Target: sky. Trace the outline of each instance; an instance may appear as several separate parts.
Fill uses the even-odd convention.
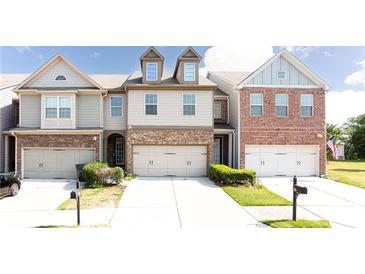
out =
[[[337,47],[285,46],[316,74],[328,83],[330,89],[326,96],[326,118],[328,122],[340,125],[350,117],[365,113],[365,47]],[[44,47],[36,47],[18,46],[16,47],[0,47],[0,73],[32,73],[53,56],[57,53],[63,54],[81,70],[89,74],[112,74],[116,73],[127,74],[140,69],[139,57],[148,47],[77,47],[73,46],[65,47],[48,46]],[[234,70],[253,71],[268,59],[281,50],[284,46],[246,45],[237,47],[220,47],[198,46],[193,48],[204,58],[200,65],[202,75],[210,70]],[[177,56],[187,47],[167,47],[155,47],[165,56],[164,71],[173,71]]]

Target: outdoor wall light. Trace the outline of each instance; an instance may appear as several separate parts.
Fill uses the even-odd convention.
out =
[[[318,138],[322,138],[322,134],[318,133],[317,136]]]

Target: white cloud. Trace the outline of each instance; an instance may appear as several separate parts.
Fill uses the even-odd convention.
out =
[[[207,71],[216,71],[220,70],[235,71],[254,71],[271,57],[274,55],[272,46],[264,46],[244,45],[242,46],[228,47],[220,46],[212,47],[208,49],[205,53],[204,57],[204,61],[205,67],[201,68],[199,72],[203,75],[206,75]]]
[[[31,47],[27,46],[16,46],[14,47],[17,52],[21,54],[25,53],[29,53],[38,59],[42,61],[44,60],[44,55],[38,53],[34,51]]]
[[[364,60],[357,63],[357,64],[361,65],[361,68],[357,71],[353,73],[346,77],[344,82],[349,85],[363,85],[365,88],[365,58]]]
[[[325,50],[324,49],[323,54],[324,56],[329,57],[333,56],[333,54]]]
[[[365,91],[360,91],[346,90],[344,91],[329,91],[326,95],[326,118],[327,122],[340,125],[346,121],[350,117],[357,116],[365,113],[365,109],[364,105],[365,99]]]
[[[100,55],[100,53],[98,52],[94,52],[88,56],[91,58],[95,58],[94,59],[99,57]]]
[[[286,46],[285,48],[289,51],[293,53],[298,53],[301,58],[305,58],[309,56],[312,51],[316,48],[320,48],[319,47],[305,46]]]

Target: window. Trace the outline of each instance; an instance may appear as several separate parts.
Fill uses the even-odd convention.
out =
[[[57,81],[65,81],[66,79],[67,78],[63,75],[59,75],[54,79]]]
[[[123,104],[123,97],[119,96],[111,96],[111,116],[114,117],[121,117],[123,112],[122,110]]]
[[[288,95],[286,94],[276,94],[275,97],[276,115],[280,117],[284,117],[288,116]]]
[[[45,100],[45,117],[49,119],[58,118],[71,118],[71,106],[72,102],[70,96],[64,97],[53,96],[51,97],[46,97]]]
[[[184,81],[195,81],[195,64],[193,63],[184,63]]]
[[[305,117],[309,117],[313,116],[313,95],[311,94],[303,94],[300,96],[301,110],[301,116]]]
[[[213,111],[214,119],[220,119],[222,118],[221,111],[221,102],[217,101],[215,101],[213,107]]]
[[[157,94],[145,94],[145,114],[148,115],[157,115]]]
[[[147,63],[146,66],[147,73],[146,76],[147,81],[157,81],[157,63]]]
[[[46,111],[45,112],[46,118],[57,118],[57,110],[58,106],[57,97],[46,97],[45,108]]]
[[[71,118],[71,97],[59,97],[59,118]]]
[[[277,78],[278,80],[282,80],[286,78],[286,72],[284,71],[278,71],[277,74]]]
[[[251,94],[250,97],[250,110],[251,116],[262,116],[263,114],[263,94]]]
[[[183,94],[183,115],[195,115],[195,95],[193,94]]]

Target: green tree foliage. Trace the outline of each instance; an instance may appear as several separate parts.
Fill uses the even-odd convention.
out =
[[[349,118],[347,122],[343,126],[344,133],[346,140],[346,154],[347,158],[352,159],[365,159],[365,113],[356,117]]]

